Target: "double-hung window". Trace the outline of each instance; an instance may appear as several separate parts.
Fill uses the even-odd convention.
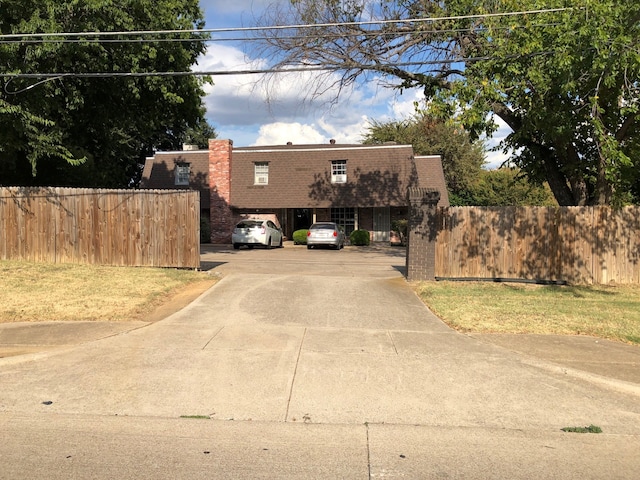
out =
[[[256,162],[254,165],[254,185],[267,185],[268,183],[269,170],[269,166],[268,162]]]
[[[190,163],[180,163],[175,165],[175,185],[189,185],[190,175]]]
[[[335,160],[331,162],[331,183],[347,183],[347,160]]]

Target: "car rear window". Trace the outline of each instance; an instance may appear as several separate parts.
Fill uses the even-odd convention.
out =
[[[326,229],[331,230],[335,229],[335,225],[331,224],[316,224],[311,226],[311,229]]]
[[[258,221],[244,221],[237,224],[237,228],[251,228],[259,226],[261,226],[262,222]]]

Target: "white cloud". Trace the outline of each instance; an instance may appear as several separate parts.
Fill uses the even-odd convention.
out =
[[[484,138],[487,149],[485,169],[497,169],[510,158],[512,152],[503,153],[501,149],[492,152],[491,149],[499,145],[501,141],[505,139],[512,131],[510,127],[501,119],[499,117],[495,117],[494,121],[498,124],[498,128],[491,138]]]
[[[283,145],[289,142],[296,144],[316,144],[325,142],[325,136],[313,125],[306,125],[295,122],[291,123],[279,122],[275,122],[260,127],[258,138],[255,143],[257,145]]]
[[[423,96],[420,90],[405,90],[401,96],[398,91],[383,84],[382,78],[374,76],[349,88],[339,89],[339,75],[335,73],[309,72],[291,72],[269,77],[254,75],[213,75],[214,85],[206,87],[205,105],[209,122],[215,127],[220,138],[231,138],[237,146],[279,144],[289,141],[296,143],[323,143],[333,139],[340,143],[360,143],[371,120],[382,121],[398,120],[410,117],[415,113],[414,102]],[[269,63],[264,59],[248,59],[241,49],[227,43],[211,42],[206,54],[199,59],[199,64],[195,69],[202,71],[227,71],[265,68]],[[265,7],[267,0],[237,0],[233,2],[223,2],[219,0],[201,0],[201,6],[205,10],[208,28],[240,26],[247,15],[251,16]]]

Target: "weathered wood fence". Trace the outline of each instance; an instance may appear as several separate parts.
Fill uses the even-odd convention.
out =
[[[488,208],[466,207],[451,207],[438,210],[436,221],[437,229],[435,261],[435,276],[443,278],[514,278],[534,280],[564,281],[576,284],[640,283],[640,207],[629,207],[617,210],[606,207],[505,207]]]
[[[77,263],[128,266],[148,266],[198,268],[200,264],[199,252],[200,209],[198,191],[77,189],[40,187],[29,188],[15,187],[0,187],[0,259],[15,259],[56,263]]]

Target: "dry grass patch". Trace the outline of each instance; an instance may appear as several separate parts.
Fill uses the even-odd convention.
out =
[[[548,286],[508,283],[462,282],[423,282],[415,285],[416,291],[431,310],[453,328],[466,332],[489,333],[566,334],[573,335],[580,334],[640,344],[640,286]]]
[[[0,261],[0,322],[65,321],[121,321],[138,320],[150,312],[176,292],[198,282],[207,282],[212,285],[216,280],[206,273],[189,270],[119,267],[65,264],[47,264],[10,261]]]

